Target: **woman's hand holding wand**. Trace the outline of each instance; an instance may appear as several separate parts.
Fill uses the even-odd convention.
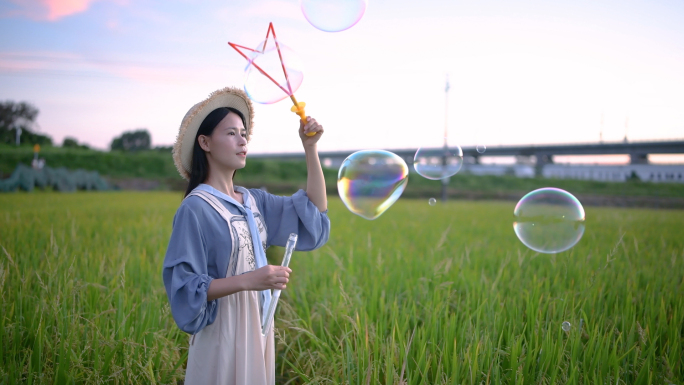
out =
[[[289,280],[289,274],[293,271],[288,267],[270,265],[266,265],[254,271],[240,275],[216,279],[212,280],[207,291],[207,300],[209,301],[242,291],[260,291],[270,289],[278,289],[282,290],[286,288],[286,285]]]

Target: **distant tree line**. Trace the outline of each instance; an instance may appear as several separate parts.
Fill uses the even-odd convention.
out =
[[[147,150],[151,149],[151,137],[149,133],[146,129],[138,129],[133,131],[124,132],[121,136],[114,138],[110,145],[110,150],[131,151]]]
[[[15,144],[18,130],[21,132],[20,138],[21,142],[44,145],[52,145],[52,140],[49,136],[37,133],[35,130],[35,121],[40,110],[28,103],[24,102],[5,101],[0,103],[0,143]]]
[[[157,146],[153,148],[151,146],[151,137],[149,132],[143,128],[142,128],[131,131],[124,132],[121,136],[114,138],[110,145],[110,150],[115,151],[128,151],[133,152],[145,150],[153,150],[161,152],[172,152],[172,146]]]
[[[36,107],[26,102],[5,101],[0,103],[0,143],[13,145],[17,143],[17,132],[20,132],[20,143],[47,145],[53,145],[52,137],[36,132],[36,121],[39,111]],[[110,145],[110,150],[117,151],[136,151],[153,150],[161,152],[172,152],[172,146],[159,146],[152,148],[151,143],[151,135],[147,129],[140,128],[135,130],[123,132],[120,136],[114,138]],[[62,147],[69,148],[89,149],[88,145],[81,143],[74,137],[68,136],[63,139]]]
[[[79,144],[76,138],[70,137],[65,137],[62,144],[62,147],[67,148],[76,148],[87,149],[91,148],[88,145],[84,144]]]

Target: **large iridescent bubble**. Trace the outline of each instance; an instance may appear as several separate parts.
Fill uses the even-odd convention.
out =
[[[515,221],[513,225],[515,233],[522,243],[533,250],[542,253],[558,253],[570,249],[582,238],[585,228],[585,212],[578,199],[566,191],[556,188],[543,188],[533,191],[524,196],[518,203],[514,209]]]
[[[367,7],[367,0],[300,0],[300,7],[307,21],[315,27],[326,32],[339,32],[350,28],[356,24],[363,16]]]
[[[396,202],[403,192],[408,182],[408,166],[402,158],[391,152],[380,150],[364,150],[355,152],[346,158],[339,169],[337,186],[339,195],[346,206],[351,212],[369,220],[375,219],[381,215]]]
[[[438,180],[453,176],[461,169],[463,162],[463,153],[461,147],[456,145],[445,148],[420,148],[416,153],[414,157],[414,167],[417,173],[428,179]]]
[[[271,104],[287,98],[299,88],[303,80],[303,72],[300,60],[294,51],[277,40],[271,38],[264,42],[260,43],[250,55],[250,59],[245,69],[244,85],[245,91],[253,101],[264,104]]]

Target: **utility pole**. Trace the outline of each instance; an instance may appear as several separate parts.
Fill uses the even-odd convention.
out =
[[[444,138],[442,164],[443,169],[446,170],[448,165],[449,151],[447,137],[448,139],[448,106],[449,108],[448,99],[448,93],[450,89],[449,79],[447,74],[446,78],[445,93],[445,115]],[[447,201],[447,189],[450,177],[445,178],[441,179],[442,189],[441,188],[442,201],[443,203]]]
[[[600,143],[603,143],[603,139],[604,123],[604,114],[603,110],[601,114],[600,127]]]
[[[628,128],[629,116],[627,116],[625,122],[625,131],[624,142],[627,143],[628,141]]]

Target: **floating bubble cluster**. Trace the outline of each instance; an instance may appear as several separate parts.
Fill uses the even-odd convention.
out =
[[[428,200],[428,204],[431,206],[434,206],[436,203],[437,202],[435,198],[431,198]]]
[[[561,326],[562,330],[566,332],[569,332],[571,328],[571,326],[570,322],[566,321],[564,321]]]
[[[461,169],[463,162],[463,153],[460,146],[454,146],[446,148],[420,148],[416,153],[414,159],[414,168],[420,175],[428,179],[437,180],[446,178],[455,175]]]
[[[515,220],[513,227],[516,234],[520,241],[532,250],[542,253],[557,253],[570,249],[582,238],[585,227],[585,212],[580,202],[571,194],[561,189],[555,188],[543,188],[530,192],[519,201],[514,210]]]
[[[476,151],[481,154],[485,152],[486,150],[486,146],[482,144],[480,144],[476,146]]]
[[[384,213],[402,194],[408,182],[408,167],[402,158],[391,152],[380,150],[364,150],[355,152],[345,159],[338,172],[338,192],[343,202],[351,212],[369,220],[375,219]]]
[[[287,98],[299,88],[303,80],[303,73],[299,58],[291,49],[274,38],[270,38],[255,48],[255,52],[251,52],[245,71],[244,85],[245,91],[253,101],[263,104],[271,104]]]
[[[365,12],[367,5],[367,0],[300,0],[300,7],[305,17],[310,24],[319,29],[326,32],[339,32],[350,28],[360,21]]]

